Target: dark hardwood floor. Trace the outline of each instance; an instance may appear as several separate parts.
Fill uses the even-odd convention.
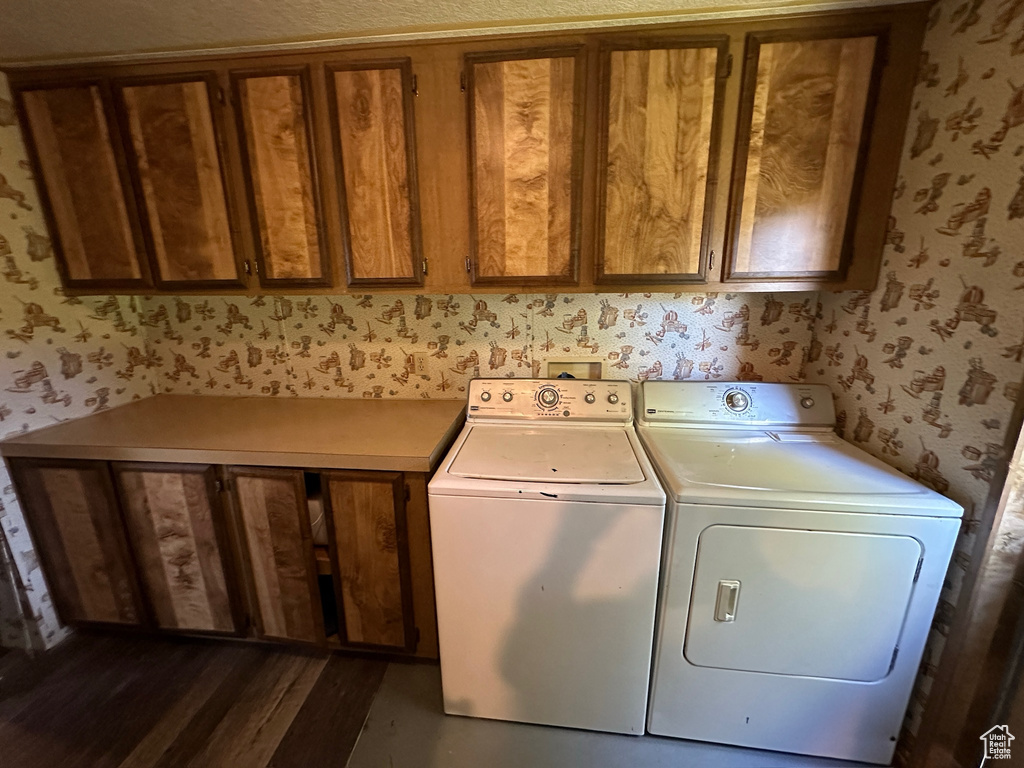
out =
[[[32,659],[17,651],[0,655],[0,764],[3,768],[146,767],[221,766],[235,768],[309,768],[345,766],[388,665],[383,661],[260,645],[189,639],[160,639],[78,634],[51,652]]]

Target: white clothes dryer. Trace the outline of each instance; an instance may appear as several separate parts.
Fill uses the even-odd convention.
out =
[[[664,514],[665,496],[635,433],[629,381],[481,379],[470,381],[466,425],[429,484],[428,492],[439,633],[444,708],[446,713],[632,734],[644,733]]]
[[[669,495],[648,728],[654,734],[883,764],[890,762],[959,527],[962,508],[834,435],[834,406],[827,386],[752,383],[643,382],[639,395],[642,410],[637,429]]]

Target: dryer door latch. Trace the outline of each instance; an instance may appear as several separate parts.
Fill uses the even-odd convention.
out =
[[[719,580],[715,612],[715,621],[724,622],[730,622],[735,621],[735,616],[738,602],[738,598],[741,582],[734,580]]]

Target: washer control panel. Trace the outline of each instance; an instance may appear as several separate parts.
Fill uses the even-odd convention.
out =
[[[632,421],[631,382],[615,380],[548,379],[475,379],[470,381],[467,418],[529,419],[563,421],[572,419],[623,422]]]
[[[640,392],[641,408],[637,419],[642,423],[665,423],[701,425],[788,426],[833,426],[835,418],[831,393],[826,385],[749,382],[696,382],[648,381],[642,383]]]

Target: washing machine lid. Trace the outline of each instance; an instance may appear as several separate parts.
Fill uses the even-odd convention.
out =
[[[960,517],[964,510],[958,505],[837,437],[833,432],[769,432],[656,427],[637,430],[663,480],[668,496],[682,503],[703,503],[782,508],[844,510],[873,513]]]
[[[631,484],[645,482],[645,476],[624,428],[509,427],[499,426],[473,426],[448,469],[448,474],[460,477],[528,482],[589,484]]]

